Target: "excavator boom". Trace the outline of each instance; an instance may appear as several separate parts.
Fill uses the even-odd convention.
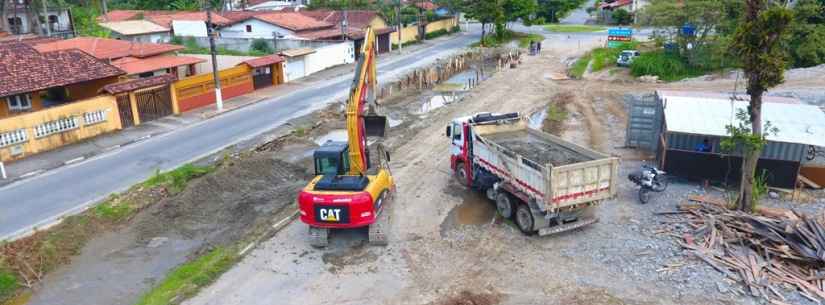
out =
[[[348,137],[350,166],[349,175],[365,175],[368,167],[367,136],[384,136],[387,122],[386,117],[375,115],[377,82],[376,59],[377,52],[376,47],[376,39],[372,28],[366,28],[364,42],[362,46],[361,55],[356,65],[355,76],[346,108],[347,127]]]

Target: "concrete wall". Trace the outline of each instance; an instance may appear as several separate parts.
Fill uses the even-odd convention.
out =
[[[425,27],[425,33],[432,33],[443,29],[448,31],[457,26],[456,18],[449,18],[428,23]],[[401,29],[401,42],[406,43],[419,40],[417,36],[418,36],[418,25],[411,25]],[[390,43],[397,45],[399,44],[398,33],[399,32],[391,33],[390,39]]]
[[[121,129],[121,123],[115,98],[110,95],[103,95],[55,107],[20,115],[0,120],[0,134],[21,130],[25,130],[27,141],[18,144],[0,147],[0,160],[6,161],[23,158],[30,155],[49,150],[115,130]],[[42,124],[66,118],[74,118],[77,124],[76,128],[40,137],[36,137],[35,129]],[[99,123],[87,124],[84,119],[84,114],[97,111],[103,111],[105,120]],[[21,148],[23,154],[12,157],[11,152],[14,147]]]
[[[432,33],[441,30],[446,30],[448,31],[457,26],[456,19],[454,18],[447,18],[449,19],[444,19],[437,21],[431,22],[426,25],[426,33]]]
[[[176,105],[172,106],[180,112],[184,112],[215,103],[214,84],[212,73],[206,73],[183,79],[173,83],[173,101]],[[219,71],[222,89],[222,95],[223,99],[227,99],[254,91],[252,79],[252,71],[246,64],[232,68]]]
[[[400,32],[401,32],[401,43],[407,43],[413,41],[418,41],[418,28],[415,24],[411,26],[403,27]],[[390,40],[391,44],[399,45],[398,31],[390,34]]]
[[[325,69],[340,65],[352,63],[355,61],[354,56],[354,41],[345,41],[337,44],[316,48],[316,52],[305,56],[306,64],[305,62],[306,76]]]
[[[312,48],[320,47],[341,42],[339,41],[315,41],[299,39],[278,39],[276,44],[271,36],[265,40],[272,49],[276,51],[280,51],[290,49],[307,47]],[[254,38],[237,38],[221,37],[216,40],[216,47],[243,52],[249,52]],[[199,47],[209,48],[208,38],[202,37],[192,37]]]
[[[274,25],[255,19],[248,19],[244,21],[237,23],[219,30],[220,36],[226,38],[246,38],[273,39],[273,33],[278,33],[279,37],[283,36],[285,38],[295,38],[293,31]],[[251,26],[251,32],[246,31],[246,26]]]
[[[239,56],[221,55],[217,55],[218,71],[222,70],[232,68],[243,62],[247,60],[253,59],[258,57],[250,56]],[[212,73],[213,69],[210,55],[198,54],[188,54],[185,56],[190,56],[200,58],[207,60],[206,62],[196,64],[196,70],[198,74]]]
[[[127,36],[121,35],[115,32],[111,32],[111,38],[119,39],[124,40],[135,42],[152,43],[168,43],[171,39],[171,35],[169,32],[155,33],[136,35]]]

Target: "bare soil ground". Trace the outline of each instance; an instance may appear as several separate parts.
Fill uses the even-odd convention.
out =
[[[567,105],[571,115],[565,124],[564,138],[624,158],[620,177],[637,168],[645,155],[622,149],[626,117],[623,97],[625,93],[649,92],[663,87],[705,90],[731,90],[735,82],[730,80],[666,84],[654,84],[623,80],[554,81],[544,76],[550,73],[563,73],[577,50],[566,45],[549,43],[540,57],[527,57],[521,66],[495,74],[461,100],[425,113],[415,112],[429,97],[415,96],[388,101],[385,110],[404,123],[392,129],[388,141],[393,149],[392,170],[398,186],[398,193],[388,210],[393,220],[389,247],[364,247],[365,230],[333,231],[329,248],[316,249],[307,245],[305,224],[296,222],[263,244],[218,281],[184,304],[268,304],[275,300],[282,304],[727,304],[751,304],[759,301],[729,293],[737,287],[700,261],[685,257],[670,236],[661,233],[660,218],[653,212],[671,209],[688,194],[706,192],[694,184],[676,182],[668,193],[654,199],[655,203],[643,206],[637,203],[635,188],[629,183],[620,184],[620,196],[598,208],[601,222],[583,229],[545,238],[523,236],[507,221],[495,218],[492,204],[482,196],[465,189],[455,182],[449,168],[449,144],[442,131],[452,118],[483,111],[502,112],[516,111],[529,112],[544,108],[557,93],[571,94],[573,98]],[[789,78],[783,89],[818,87],[825,81],[806,78]]]
[[[735,80],[694,81],[669,84],[653,84],[617,79],[552,81],[546,74],[564,74],[571,59],[580,53],[575,46],[547,43],[541,56],[525,58],[523,65],[497,73],[466,94],[462,100],[431,108],[433,93],[414,92],[385,101],[383,111],[398,122],[385,142],[393,152],[391,166],[399,192],[387,210],[392,220],[389,247],[367,247],[365,230],[333,231],[329,248],[317,249],[308,246],[306,225],[296,221],[255,248],[233,269],[185,304],[450,304],[753,304],[756,300],[731,294],[737,287],[700,261],[684,257],[670,235],[661,234],[661,219],[653,212],[671,209],[688,194],[705,192],[695,185],[678,182],[650,205],[637,205],[634,186],[621,183],[619,197],[599,207],[600,222],[587,228],[545,238],[523,236],[507,221],[496,218],[493,205],[482,196],[458,185],[449,169],[449,144],[442,131],[452,118],[480,112],[531,112],[545,107],[560,95],[570,115],[561,134],[564,138],[623,158],[620,177],[637,168],[645,156],[622,148],[626,118],[623,94],[650,92],[659,88],[732,90]],[[231,160],[231,165],[192,183],[182,194],[164,200],[136,217],[130,226],[93,240],[69,266],[47,277],[44,288],[37,293],[31,304],[129,304],[173,267],[205,248],[248,238],[292,210],[296,191],[305,184],[315,142],[344,127],[340,110],[334,106],[312,115],[309,120],[294,124],[295,136],[269,141],[254,152]],[[790,77],[782,89],[823,88],[825,78]],[[102,296],[89,297],[90,290]]]

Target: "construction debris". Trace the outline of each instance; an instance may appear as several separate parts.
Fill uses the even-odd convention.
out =
[[[759,209],[756,215],[726,209],[723,201],[696,196],[690,198],[692,202],[679,205],[678,211],[659,214],[679,217],[681,221],[669,222],[686,224],[690,229],[681,235],[671,234],[680,237],[679,244],[688,252],[731,279],[742,283],[747,293],[753,296],[764,298],[772,304],[782,304],[786,301],[781,288],[788,290],[796,290],[804,297],[818,303],[825,299],[825,226],[818,220],[797,214],[792,211],[781,209]]]

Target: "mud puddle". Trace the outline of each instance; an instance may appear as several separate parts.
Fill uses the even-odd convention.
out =
[[[436,95],[431,97],[422,104],[418,112],[421,114],[424,114],[445,106],[446,105],[453,103],[460,100],[461,96],[459,95]]]
[[[457,195],[462,196],[462,203],[451,210],[441,225],[441,232],[442,236],[448,231],[461,226],[481,226],[492,223],[496,215],[495,207],[492,201],[488,199],[481,193],[477,191],[463,188],[463,187],[454,186],[459,190]]]
[[[528,126],[533,129],[538,130],[542,130],[543,124],[547,116],[547,110],[546,108],[542,109],[542,110],[534,112],[528,116]]]
[[[344,129],[337,129],[329,131],[325,134],[318,137],[313,140],[316,144],[321,145],[329,141],[347,141],[347,131]]]

